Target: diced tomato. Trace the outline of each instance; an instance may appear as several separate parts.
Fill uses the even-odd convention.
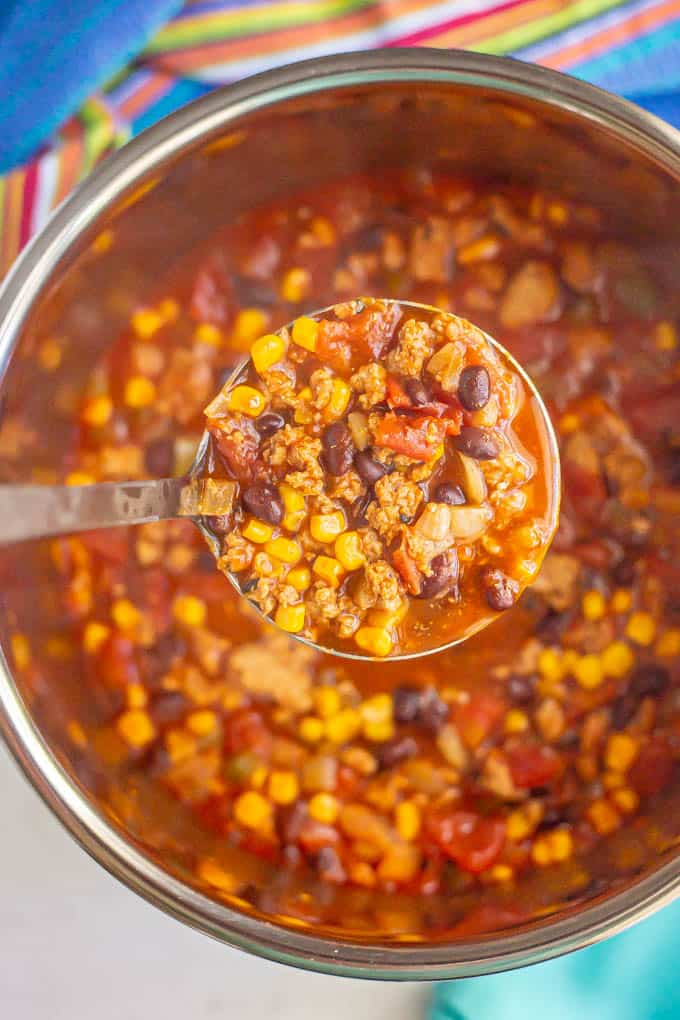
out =
[[[261,714],[253,709],[240,709],[227,719],[224,726],[224,745],[227,753],[235,754],[247,751],[251,751],[264,757],[268,755],[271,748],[272,736]]]
[[[446,435],[446,426],[440,419],[427,416],[410,418],[405,416],[387,415],[379,422],[376,432],[376,443],[415,460],[428,461],[433,457]]]
[[[129,528],[105,528],[100,530],[84,532],[79,537],[89,551],[109,562],[121,565],[128,562],[130,557],[129,538],[131,533]]]
[[[207,322],[221,327],[226,326],[234,313],[235,305],[231,275],[227,266],[225,256],[220,252],[208,260],[199,270],[195,279],[190,302],[190,310],[193,317],[200,322]]]
[[[452,928],[450,934],[455,938],[468,938],[475,935],[503,930],[520,924],[527,919],[527,915],[518,908],[509,907],[492,904],[481,904],[480,906],[472,909],[465,918]]]
[[[207,602],[215,602],[222,601],[231,597],[233,593],[232,587],[221,572],[215,570],[211,573],[196,570],[183,574],[181,587],[191,594]]]
[[[597,518],[601,514],[603,506],[607,499],[607,490],[602,477],[587,471],[568,459],[563,459],[562,464],[562,475],[565,494],[578,510],[579,514],[591,518]]]
[[[411,399],[406,392],[399,380],[393,376],[388,375],[386,380],[387,394],[387,401],[391,408],[411,408],[413,404]]]
[[[392,304],[380,310],[367,309],[347,319],[335,321],[321,321],[319,328],[315,352],[318,358],[342,375],[347,375],[350,371],[371,360],[379,360],[384,354],[390,343],[401,314],[397,305]]]
[[[473,873],[478,873],[488,869],[496,860],[504,847],[506,826],[504,819],[482,816],[472,811],[457,810],[447,813],[439,811],[427,818],[427,830],[444,853],[456,862],[461,869]]]
[[[124,687],[130,684],[136,684],[140,682],[140,671],[136,660],[134,644],[122,635],[114,632],[103,643],[96,654],[97,674],[104,684],[114,687]]]
[[[664,789],[672,779],[674,768],[673,755],[665,739],[661,738],[654,738],[642,747],[637,758],[629,770],[628,777],[631,786],[642,796],[652,796]]]
[[[402,537],[401,545],[394,552],[392,558],[394,566],[402,578],[409,592],[413,595],[419,595],[422,584],[422,577],[414,559],[410,554]]]
[[[453,711],[453,720],[464,743],[469,747],[474,749],[488,737],[504,716],[507,708],[504,699],[490,692],[481,692],[471,694],[469,701],[455,705]]]
[[[506,750],[506,757],[514,785],[521,789],[529,789],[543,786],[550,783],[562,770],[562,762],[560,756],[549,746],[527,744]]]

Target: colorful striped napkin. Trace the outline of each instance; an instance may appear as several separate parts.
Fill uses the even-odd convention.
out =
[[[1,277],[31,235],[43,226],[51,210],[103,155],[164,115],[218,85],[290,61],[328,53],[382,46],[419,45],[468,48],[488,53],[509,54],[569,72],[635,100],[680,126],[680,0],[371,0],[187,0],[30,0],[5,0],[0,15],[0,113],[4,131],[0,149],[0,274]],[[57,128],[67,111],[77,111]]]

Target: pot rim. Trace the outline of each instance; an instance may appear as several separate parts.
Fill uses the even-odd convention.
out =
[[[16,689],[5,655],[0,653],[0,728],[14,757],[43,800],[81,846],[119,880],[170,915],[230,945],[262,957],[329,974],[399,980],[446,979],[487,974],[534,963],[586,946],[620,931],[674,899],[680,892],[680,861],[672,859],[626,889],[571,914],[459,943],[363,943],[345,938],[321,937],[243,914],[207,897],[164,871],[122,837],[86,799],[45,742]],[[480,86],[525,97],[565,110],[636,147],[680,179],[680,132],[628,102],[563,74],[512,59],[468,52],[413,48],[377,50],[323,57],[271,70],[208,94],[153,125],[99,166],[60,206],[44,228],[23,251],[0,289],[0,381],[4,376],[13,348],[32,305],[67,252],[110,206],[144,174],[234,120],[291,97],[368,83],[421,81]]]

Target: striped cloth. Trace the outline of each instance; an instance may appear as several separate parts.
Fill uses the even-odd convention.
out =
[[[51,210],[100,158],[161,117],[220,84],[291,61],[331,53],[380,46],[426,46],[467,48],[487,53],[511,55],[571,73],[633,99],[680,126],[680,0],[411,0],[188,0],[171,20],[148,38],[140,55],[81,105],[79,109],[29,161],[0,177],[0,277],[7,269],[29,237],[43,226]],[[178,0],[148,0],[149,11],[178,10]],[[152,33],[159,21],[149,17],[146,29]],[[0,42],[5,15],[0,12]],[[112,72],[101,60],[102,74]],[[19,3],[15,11],[32,9]]]

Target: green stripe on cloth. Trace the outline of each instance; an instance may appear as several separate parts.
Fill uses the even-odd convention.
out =
[[[480,52],[498,55],[504,55],[532,44],[540,40],[568,29],[597,15],[622,5],[622,0],[577,0],[577,2],[569,4],[562,10],[492,37],[475,45],[474,49]]]

